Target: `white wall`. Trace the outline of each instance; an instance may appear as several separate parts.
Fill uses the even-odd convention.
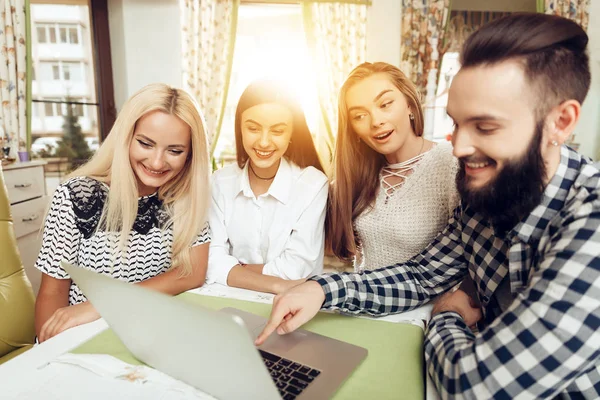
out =
[[[178,87],[182,87],[181,52],[181,28],[178,0],[108,0],[109,24],[111,39],[111,52],[116,106],[119,111],[125,100],[142,87],[152,82],[163,82]]]
[[[400,63],[400,51],[401,21],[402,9],[400,0],[373,0],[367,15],[367,61],[372,62],[379,61],[383,61],[399,67]]]
[[[588,46],[589,51],[592,76],[592,84],[588,95],[583,105],[581,118],[579,123],[575,130],[575,141],[580,143],[580,152],[595,159],[596,161],[600,161],[600,58],[600,27],[597,23],[600,19],[600,1],[595,0],[590,2],[590,14],[588,30],[589,41]]]

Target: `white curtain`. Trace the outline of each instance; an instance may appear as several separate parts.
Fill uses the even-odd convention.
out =
[[[26,17],[24,0],[0,0],[0,115],[0,136],[4,135],[3,140],[11,147],[10,156],[16,158],[20,146],[25,148],[27,139],[26,106]]]
[[[224,114],[232,65],[236,32],[237,18],[240,0],[183,0],[181,5],[183,34],[183,79],[185,88],[191,92],[197,100],[206,121],[208,137],[211,155],[217,142]]]
[[[318,137],[317,146],[322,152],[325,148],[332,151],[337,131],[337,102],[339,89],[352,69],[366,60],[367,3],[320,2],[316,0],[303,2],[303,17],[308,43],[312,53],[316,72],[320,105],[327,133],[325,137]]]

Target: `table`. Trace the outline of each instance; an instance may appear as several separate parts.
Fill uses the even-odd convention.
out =
[[[335,398],[397,398],[400,392],[402,398],[419,399],[424,397],[422,342],[423,334],[421,318],[426,319],[431,308],[425,307],[409,313],[391,316],[372,321],[367,318],[357,318],[321,313],[305,326],[306,329],[367,347],[369,351],[369,356],[338,391]],[[25,386],[41,374],[39,367],[58,356],[69,351],[76,353],[106,353],[133,364],[138,363],[116,337],[102,319],[98,321],[68,330],[8,362],[0,366],[0,395]],[[210,285],[181,296],[183,300],[215,309],[226,307],[235,307],[261,315],[267,316],[270,310],[271,295],[223,287],[219,285]],[[427,383],[427,399],[437,399],[431,385]],[[388,323],[404,320],[409,323]]]

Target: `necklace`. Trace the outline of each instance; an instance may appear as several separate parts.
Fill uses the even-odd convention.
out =
[[[381,190],[383,190],[386,196],[385,200],[385,204],[387,204],[390,197],[394,192],[402,186],[408,177],[414,170],[419,162],[424,157],[426,153],[423,152],[425,141],[423,137],[422,145],[417,155],[411,159],[401,162],[387,165],[383,167],[380,173],[380,184]],[[394,177],[402,178],[398,183],[392,184],[385,180]]]
[[[254,170],[251,163],[249,161],[249,167],[252,172],[256,178],[257,177],[259,179],[264,180],[266,181],[271,180],[275,178],[276,174],[271,177],[262,177],[257,174]]]

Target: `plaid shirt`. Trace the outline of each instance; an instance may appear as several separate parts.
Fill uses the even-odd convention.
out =
[[[600,168],[563,145],[558,170],[545,190],[542,202],[510,232],[502,238],[497,237],[489,223],[468,209],[458,208],[445,229],[424,251],[405,263],[361,274],[338,274],[313,277],[324,289],[326,298],[323,308],[338,309],[348,312],[381,315],[405,311],[421,305],[453,287],[468,273],[475,283],[484,316],[479,335],[474,335],[457,312],[442,312],[432,317],[425,334],[425,354],[428,371],[443,398],[498,399],[562,398],[567,399],[600,398]],[[507,274],[513,299],[506,310],[502,311],[493,294]]]

